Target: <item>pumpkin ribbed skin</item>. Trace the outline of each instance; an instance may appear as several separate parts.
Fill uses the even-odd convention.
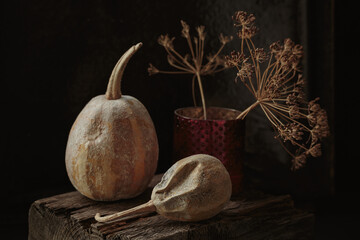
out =
[[[75,188],[84,195],[94,200],[109,201],[131,198],[141,194],[145,189],[156,171],[158,156],[158,141],[153,123],[145,107],[134,97],[123,95],[120,99],[114,100],[107,100],[104,94],[94,98],[86,105],[77,118],[71,129],[66,150],[66,168],[70,179]]]
[[[68,175],[73,186],[82,194],[92,199],[102,201],[114,201],[120,199],[126,199],[135,197],[143,192],[154,175],[156,170],[158,158],[158,144],[156,132],[150,115],[142,103],[135,98],[121,93],[121,81],[125,67],[132,55],[141,47],[143,43],[138,43],[125,52],[115,66],[110,77],[106,93],[93,98],[82,110],[71,128],[66,149],[65,161]]]

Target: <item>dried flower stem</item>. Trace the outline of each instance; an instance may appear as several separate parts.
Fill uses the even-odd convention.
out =
[[[260,104],[260,101],[258,100],[255,102],[240,114],[235,118],[238,119],[244,119],[249,112],[253,109]]]
[[[192,82],[192,96],[194,105],[196,108],[197,104],[195,94],[195,83],[196,75],[193,75]]]
[[[213,56],[209,57],[207,63],[203,65],[204,56],[205,36],[204,27],[202,26],[196,28],[197,36],[191,41],[190,28],[184,21],[181,21],[182,28],[182,36],[186,39],[190,52],[191,57],[187,53],[184,57],[174,49],[173,42],[174,38],[171,38],[167,35],[161,35],[158,40],[159,44],[163,46],[168,54],[167,58],[169,65],[178,70],[179,71],[165,71],[159,70],[151,64],[148,69],[150,75],[159,73],[170,74],[193,74],[192,83],[192,93],[194,105],[196,106],[195,87],[195,79],[197,80],[203,109],[203,118],[207,119],[206,105],[201,75],[202,76],[213,74],[222,71],[227,68],[224,61],[220,56],[220,54],[224,47],[233,38],[223,36],[221,33],[219,37],[221,45],[217,52]]]
[[[196,72],[196,79],[197,77],[200,92],[202,104],[203,110],[203,115],[205,121],[207,118],[206,104],[203,90],[201,79],[199,72]]]

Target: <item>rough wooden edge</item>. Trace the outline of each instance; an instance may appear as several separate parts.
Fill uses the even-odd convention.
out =
[[[96,202],[86,198],[77,192],[66,193],[35,201],[29,211],[29,240],[46,239],[127,239],[174,239],[210,239],[237,239],[241,238],[250,239],[311,239],[314,228],[314,215],[295,209],[290,195],[280,196],[272,196],[250,191],[237,198],[232,199],[220,214],[208,220],[192,223],[177,222],[169,220],[155,213],[145,216],[137,217],[124,221],[115,221],[111,223],[97,223],[93,217],[98,211],[109,214],[138,205],[145,202],[150,198],[151,187],[144,194],[137,198],[132,200],[110,203]],[[157,175],[149,185],[153,186],[161,179],[161,175]]]

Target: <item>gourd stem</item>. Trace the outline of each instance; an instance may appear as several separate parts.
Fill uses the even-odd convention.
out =
[[[95,220],[96,220],[99,222],[106,222],[129,216],[131,215],[148,213],[155,212],[156,212],[156,208],[153,203],[151,199],[150,201],[146,203],[127,210],[112,214],[107,216],[101,217],[99,213],[98,212],[95,216]]]
[[[105,95],[108,100],[113,100],[121,98],[122,95],[121,90],[121,82],[123,74],[124,71],[128,62],[133,55],[142,45],[142,43],[140,42],[132,47],[124,53],[115,66],[109,79],[107,90]]]

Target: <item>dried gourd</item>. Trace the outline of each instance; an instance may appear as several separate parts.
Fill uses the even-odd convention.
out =
[[[158,158],[158,142],[156,132],[151,117],[142,103],[134,97],[122,95],[120,87],[124,70],[131,56],[143,45],[139,43],[130,48],[120,59],[114,68],[109,80],[106,94],[95,97],[81,111],[73,125],[69,134],[66,150],[66,169],[72,184],[82,194],[92,199],[102,201],[111,201],[132,198],[143,192],[154,175],[156,170]]]
[[[95,215],[95,219],[100,222],[105,222],[123,218],[132,215],[141,213],[156,212],[165,217],[173,220],[184,221],[199,221],[213,217],[220,212],[231,197],[232,187],[230,177],[227,171],[221,162],[216,158],[212,156],[204,154],[197,154],[183,159],[175,163],[163,176],[160,182],[153,189],[150,201],[144,204],[128,210],[110,215],[101,217],[99,213]]]

